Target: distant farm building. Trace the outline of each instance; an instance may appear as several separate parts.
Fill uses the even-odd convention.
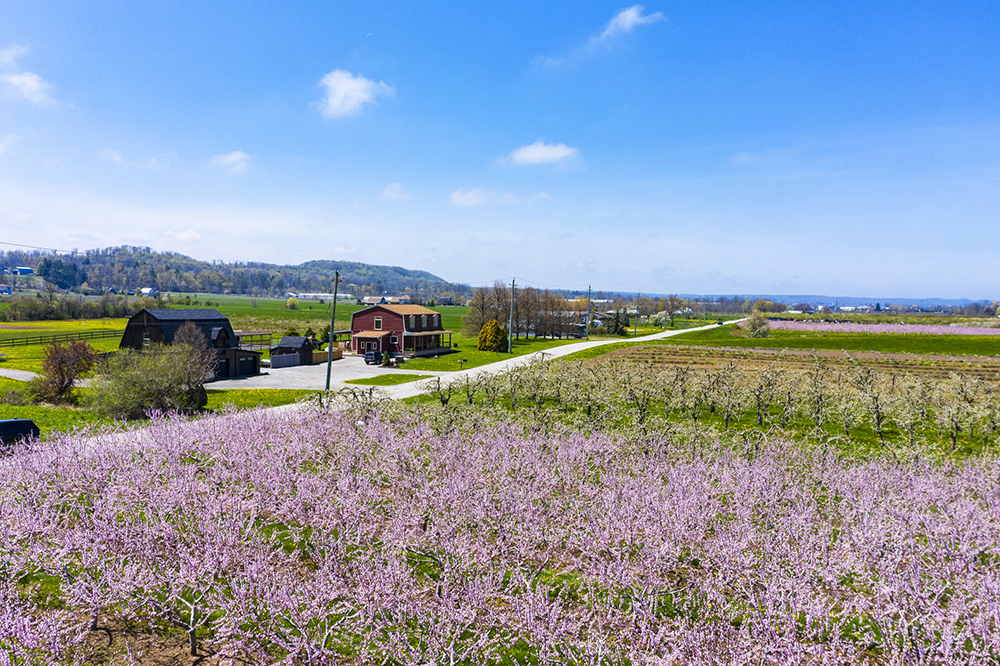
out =
[[[17,266],[12,269],[12,275],[18,275],[27,276],[34,275],[34,270],[30,267],[21,266]]]
[[[440,314],[423,306],[408,304],[379,304],[354,312],[351,319],[351,348],[358,353],[377,351],[408,356],[429,356],[452,352],[452,331],[443,329]]]
[[[122,337],[120,348],[129,348],[141,351],[153,344],[173,344],[176,333],[187,322],[193,323],[204,335],[209,348],[215,352],[216,364],[213,370],[215,379],[259,374],[261,353],[240,348],[239,340],[228,319],[215,309],[152,309],[146,308],[130,318]]]

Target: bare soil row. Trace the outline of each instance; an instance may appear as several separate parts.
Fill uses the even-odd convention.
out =
[[[807,369],[819,360],[832,367],[861,365],[881,371],[897,373],[909,373],[930,378],[945,378],[951,373],[956,372],[991,381],[1000,380],[1000,357],[974,357],[955,355],[929,355],[871,352],[848,352],[841,350],[784,350],[764,348],[748,349],[742,348],[681,345],[639,345],[616,351],[594,360],[620,358],[654,367],[673,365],[685,365],[695,368],[712,368],[734,361],[745,367],[766,367],[774,364],[791,369]]]

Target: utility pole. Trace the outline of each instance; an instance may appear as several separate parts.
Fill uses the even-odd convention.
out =
[[[508,353],[512,355],[512,340],[513,332],[512,328],[513,318],[514,293],[515,285],[515,279],[512,278],[511,294],[509,318],[508,333]]]
[[[591,325],[591,287],[592,286],[588,285],[588,296],[586,318],[586,339],[589,340],[589,332]]]
[[[339,281],[339,271],[335,271],[334,288],[334,298],[332,306],[330,324],[330,329],[328,347],[328,356],[326,380],[326,386],[325,390],[329,393],[330,387],[332,364],[332,355],[334,340],[334,327]]]
[[[636,306],[636,310],[634,324],[634,336],[632,337],[637,337],[637,328],[639,316],[639,305],[640,293],[637,292]]]

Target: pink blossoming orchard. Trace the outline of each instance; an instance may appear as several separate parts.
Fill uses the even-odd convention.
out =
[[[828,440],[795,441],[777,431],[729,430],[669,414],[614,382],[624,368],[571,370],[542,364],[475,386],[452,386],[454,399],[412,408],[380,401],[375,391],[355,395],[352,408],[336,412],[319,405],[296,413],[241,412],[194,422],[162,418],[143,431],[78,434],[40,443],[0,460],[0,644],[7,664],[79,663],[112,657],[116,663],[153,663],[167,649],[234,663],[341,664],[987,664],[1000,662],[1000,463],[990,446],[960,458],[928,445],[886,445],[885,453],[858,456]],[[658,379],[651,373],[626,382],[652,391]]]

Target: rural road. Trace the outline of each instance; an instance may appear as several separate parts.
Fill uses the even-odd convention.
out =
[[[348,387],[355,388],[359,385],[345,384],[348,380],[366,378],[386,374],[398,375],[402,374],[438,376],[452,381],[467,376],[471,377],[500,373],[515,367],[529,364],[540,357],[549,360],[596,347],[623,342],[649,342],[693,331],[715,328],[716,323],[705,326],[657,333],[633,338],[593,341],[583,341],[559,346],[534,354],[519,356],[462,371],[439,371],[392,369],[365,365],[362,356],[350,355],[333,362],[331,374],[331,389],[337,390]],[[205,386],[211,389],[290,389],[323,390],[325,387],[327,364],[270,369],[266,374],[211,382]],[[396,400],[415,396],[425,392],[418,387],[421,382],[412,382],[400,385],[381,387],[385,394]],[[23,381],[29,380],[38,375],[27,371],[0,368],[0,376]]]
[[[466,376],[475,377],[486,374],[497,374],[516,367],[529,364],[541,355],[546,361],[596,347],[624,342],[636,343],[653,341],[689,332],[715,328],[718,324],[713,324],[700,327],[663,332],[632,338],[595,341],[586,341],[564,345],[533,354],[511,358],[467,370],[439,373],[442,378],[446,377],[450,380],[460,379]],[[425,393],[417,386],[420,382],[384,387],[386,393],[394,399],[404,399]]]

